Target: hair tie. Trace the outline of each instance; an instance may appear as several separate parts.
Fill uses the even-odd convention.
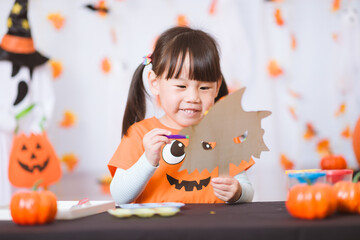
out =
[[[143,61],[142,64],[145,65],[145,66],[150,64],[151,62],[151,54],[149,54],[143,57]]]

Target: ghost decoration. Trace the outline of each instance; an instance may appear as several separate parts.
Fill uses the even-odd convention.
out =
[[[37,146],[48,147],[47,153],[51,155],[52,165],[51,169],[56,169],[56,171],[46,174],[51,175],[51,180],[46,181],[46,185],[56,182],[61,176],[60,162],[55,155],[50,143],[46,137],[45,130],[47,123],[51,116],[54,103],[54,96],[50,74],[50,69],[47,64],[48,58],[44,56],[35,49],[27,16],[28,8],[28,0],[16,0],[12,8],[7,21],[8,32],[3,36],[0,45],[0,147],[0,205],[8,204],[15,187],[31,187],[34,183],[35,177],[31,179],[25,174],[29,174],[21,163],[28,163],[34,159],[40,153],[40,149],[36,149],[36,153],[28,155],[28,159],[24,159],[26,153],[20,149],[30,148],[34,151]],[[40,168],[34,168],[33,173],[37,180],[45,175],[39,173]],[[14,158],[13,164],[9,164],[10,155]],[[39,138],[34,136],[39,134]]]
[[[189,142],[185,149],[186,156],[179,171],[186,169],[192,173],[196,168],[200,173],[206,168],[210,173],[218,166],[219,176],[225,175],[229,175],[229,164],[232,163],[238,165],[243,161],[250,161],[252,156],[259,158],[262,151],[269,151],[263,140],[264,131],[261,127],[261,120],[272,113],[268,111],[245,112],[241,105],[241,101],[245,88],[242,88],[219,101],[213,106],[199,123],[195,125],[187,127],[180,131],[180,134],[189,136]]]

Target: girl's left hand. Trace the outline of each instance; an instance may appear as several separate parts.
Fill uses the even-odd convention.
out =
[[[219,198],[219,199],[229,203],[236,202],[240,197],[242,193],[242,189],[240,183],[235,178],[231,177],[218,177],[212,179],[211,183],[213,187],[215,196]]]

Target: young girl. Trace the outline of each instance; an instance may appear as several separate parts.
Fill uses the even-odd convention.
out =
[[[145,202],[215,203],[222,202],[235,203],[252,201],[253,195],[253,188],[244,171],[254,163],[249,162],[242,172],[233,177],[221,177],[211,178],[209,172],[205,170],[200,173],[196,171],[190,174],[186,171],[178,171],[185,156],[184,147],[187,143],[184,139],[170,140],[166,135],[177,134],[182,128],[198,123],[202,118],[207,110],[219,99],[228,94],[227,88],[221,72],[219,56],[215,40],[204,32],[185,27],[174,27],[163,33],[158,39],[154,50],[136,70],[131,83],[123,121],[123,137],[119,146],[108,165],[110,171],[113,177],[110,187],[111,194],[116,203]],[[149,89],[156,98],[165,114],[159,119],[154,117],[144,120],[146,109],[145,97],[147,93],[144,87],[142,76],[145,65],[151,62],[153,68],[148,74]],[[199,161],[206,161],[206,159],[199,159]]]

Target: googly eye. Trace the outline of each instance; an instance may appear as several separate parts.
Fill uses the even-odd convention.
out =
[[[201,143],[204,150],[210,150],[214,148],[215,148],[216,144],[215,142],[210,142],[202,141]]]
[[[185,153],[184,148],[185,150],[185,145],[181,142],[177,140],[173,140],[170,144],[166,144],[164,147],[162,151],[162,156],[165,162],[172,165],[180,163],[185,157]]]
[[[234,138],[233,141],[237,144],[242,143],[246,141],[248,135],[248,131],[245,131],[245,133],[241,135]]]

